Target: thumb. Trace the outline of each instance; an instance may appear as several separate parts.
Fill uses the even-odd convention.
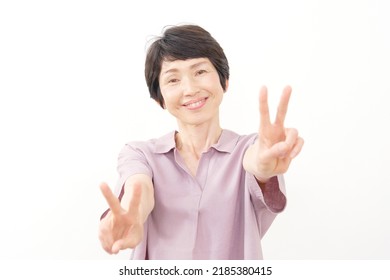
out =
[[[284,158],[288,155],[289,149],[288,145],[284,142],[278,142],[268,149],[264,154],[264,158],[265,160],[270,159],[280,158]]]
[[[112,252],[113,254],[117,254],[120,250],[129,249],[129,248],[133,249],[134,248],[138,245],[141,240],[141,237],[135,234],[134,235],[124,238],[120,239],[115,242],[114,243],[112,247]]]

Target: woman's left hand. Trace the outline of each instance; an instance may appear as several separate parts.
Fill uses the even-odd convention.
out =
[[[303,139],[298,136],[298,131],[294,128],[284,128],[284,122],[292,89],[290,86],[286,86],[283,91],[277,111],[275,122],[271,124],[267,98],[267,87],[262,87],[259,98],[260,124],[257,140],[247,150],[244,156],[243,163],[244,169],[255,176],[257,180],[264,183],[270,178],[276,175],[286,173],[293,158],[297,156],[300,152],[304,143]]]

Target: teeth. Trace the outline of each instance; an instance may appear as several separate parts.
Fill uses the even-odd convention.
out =
[[[186,105],[188,106],[186,107],[193,108],[194,108],[201,105],[203,102],[203,100],[200,101],[196,102]]]

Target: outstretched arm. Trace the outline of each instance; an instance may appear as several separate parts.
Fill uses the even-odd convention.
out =
[[[99,238],[104,249],[111,254],[115,254],[124,249],[136,247],[142,240],[144,223],[154,206],[154,198],[153,185],[151,179],[147,176],[142,174],[138,174],[130,177],[126,180],[124,194],[121,201],[113,194],[108,184],[102,183],[100,187],[103,194],[110,208],[110,212],[101,220],[99,230]]]
[[[259,97],[260,123],[257,140],[247,150],[244,156],[243,163],[244,169],[249,173],[254,175],[260,184],[265,183],[272,177],[286,172],[293,158],[297,156],[300,152],[304,142],[302,138],[298,136],[298,131],[294,128],[284,128],[284,122],[292,89],[288,86],[283,90],[274,123],[271,123],[269,113],[267,91],[267,87],[262,87]]]

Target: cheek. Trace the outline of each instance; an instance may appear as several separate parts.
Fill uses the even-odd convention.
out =
[[[221,85],[218,80],[217,84],[215,81],[212,85],[214,86],[210,87],[210,91],[214,93],[215,96],[219,96],[224,94],[224,91]]]
[[[217,93],[222,92],[223,94],[223,89],[218,75],[215,75],[211,76],[207,79],[204,81],[206,86],[210,89],[210,91]]]
[[[170,91],[164,90],[166,91],[162,92],[161,93],[164,99],[165,107],[168,109],[174,107],[179,101],[179,99],[177,95],[174,91]]]

